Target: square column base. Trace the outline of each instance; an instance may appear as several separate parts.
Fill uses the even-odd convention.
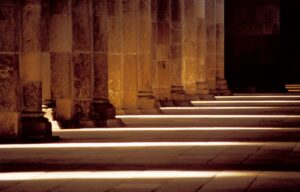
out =
[[[48,120],[47,118],[43,117],[43,113],[30,112],[26,112],[22,114],[21,121],[21,132],[20,136],[22,140],[28,140],[45,141],[56,140],[59,138],[57,137],[53,137],[52,134],[51,124]]]

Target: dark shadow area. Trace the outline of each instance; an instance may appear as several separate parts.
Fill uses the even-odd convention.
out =
[[[299,56],[300,50],[299,46],[300,38],[299,34],[300,30],[294,22],[299,13],[298,9],[300,2],[296,0],[287,1],[273,0],[230,0],[225,2],[225,68],[226,78],[230,87],[233,92],[285,92],[284,84],[291,83],[300,83],[300,78],[299,74],[300,68],[300,58]]]

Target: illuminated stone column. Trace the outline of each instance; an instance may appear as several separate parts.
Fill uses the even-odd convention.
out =
[[[171,98],[171,76],[170,53],[171,38],[170,27],[170,0],[157,0],[156,8],[156,42],[157,44],[155,49],[157,62],[156,65],[156,75],[155,90],[155,94],[156,98],[160,101],[162,105],[173,105]]]
[[[20,70],[21,68],[22,93],[23,97],[22,102],[22,137],[39,138],[45,138],[51,136],[51,125],[46,118],[43,117],[42,106],[42,66],[41,41],[40,42],[41,35],[41,0],[25,0],[22,5],[22,46],[21,61]]]
[[[20,52],[20,26],[19,17],[20,19],[19,10],[19,6],[16,2],[0,1],[0,8],[1,15],[0,26],[0,83],[0,140],[11,140],[15,139],[19,136],[20,132],[20,127],[19,129],[20,121],[20,99],[21,99],[19,87],[20,80],[19,77],[19,69],[20,65],[19,60]]]
[[[74,87],[72,83],[73,79],[72,70],[72,5],[70,0],[49,0],[50,6],[49,31],[49,43],[50,61],[51,65],[50,69],[51,79],[51,100],[55,103],[54,112],[54,118],[59,122],[62,127],[71,127],[78,126],[74,121],[74,116],[75,114],[73,105],[74,101],[73,93]]]
[[[217,58],[216,56],[217,62],[217,94],[222,95],[229,95],[231,94],[230,90],[228,90],[227,82],[225,79],[224,71],[225,73],[224,64],[224,0],[216,0],[216,37],[217,37],[216,41],[217,47],[216,46],[217,52]]]
[[[139,38],[138,33],[138,0],[122,0],[122,30],[121,34],[123,38],[122,39],[122,50],[123,56],[122,54],[123,64],[123,84],[122,82],[123,90],[123,99],[122,104],[123,102],[122,108],[125,113],[140,113],[137,111],[138,103],[138,42]]]
[[[119,126],[122,124],[120,120],[115,119],[116,111],[115,107],[111,104],[108,98],[108,30],[108,23],[107,0],[97,1],[99,0],[93,0],[93,7],[94,8],[93,15],[93,48],[94,52],[93,56],[94,72],[94,87],[92,111],[92,117],[95,126]]]
[[[187,42],[183,41],[184,31],[183,22],[186,26],[185,20],[183,20],[183,8],[187,1],[177,0],[171,0],[170,5],[170,22],[171,30],[170,39],[171,43],[170,52],[171,77],[171,93],[172,99],[175,105],[188,105],[188,101],[187,103],[183,85],[187,83],[186,74],[187,73],[185,66],[188,62],[185,54],[188,50],[187,46]]]
[[[205,0],[197,0],[195,5],[196,11],[196,38],[197,36],[196,43],[196,74],[197,72],[196,81],[197,86],[196,89],[196,94],[198,99],[212,99],[213,95],[210,94],[208,85],[207,81],[207,77],[206,70],[207,72],[206,61],[207,46],[206,39],[206,29],[205,8]]]
[[[205,62],[206,60],[207,79],[208,85],[211,93],[214,94],[216,93],[216,76],[217,62],[216,58],[217,54],[216,43],[216,0],[206,0],[205,3],[205,8],[206,28],[206,57]]]
[[[197,66],[196,47],[197,49],[196,42],[197,44],[196,29],[196,1],[198,0],[185,0],[184,2],[184,6],[183,10],[184,14],[183,21],[184,19],[183,32],[183,65],[183,69],[182,74],[184,78],[184,88],[186,93],[188,97],[194,99],[196,94],[196,88]]]
[[[122,46],[122,23],[121,0],[108,0],[108,12],[107,10],[108,18],[108,69],[109,99],[116,108],[118,113],[122,113],[121,111],[123,103],[123,90],[122,83],[123,79],[122,74],[123,69]]]
[[[74,119],[79,121],[79,127],[86,127],[93,126],[93,122],[91,120],[91,112],[94,86],[93,85],[93,42],[93,35],[92,19],[93,7],[92,0],[73,0],[72,3],[72,69],[72,83],[74,87],[74,91],[73,95],[74,99]]]
[[[154,76],[154,69],[155,65],[153,65],[152,60],[152,53],[151,51],[153,39],[152,38],[152,31],[151,26],[152,28],[151,5],[151,0],[138,0],[138,59],[138,107],[142,113],[150,113],[157,112],[155,109],[156,105],[155,104],[155,100],[153,90]]]

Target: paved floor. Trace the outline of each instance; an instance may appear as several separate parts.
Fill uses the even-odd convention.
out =
[[[0,192],[17,192],[21,191],[40,192],[76,191],[131,192],[190,192],[217,191],[221,192],[252,191],[300,191],[300,111],[297,102],[300,98],[293,94],[293,98],[283,95],[279,97],[246,97],[240,94],[239,97],[219,97],[216,101],[240,101],[239,104],[230,105],[223,108],[216,102],[210,102],[208,106],[189,108],[168,108],[162,109],[165,114],[161,116],[119,116],[128,125],[124,128],[98,129],[74,129],[54,130],[54,135],[58,135],[63,139],[55,143],[25,144],[0,144]],[[282,101],[280,105],[255,103],[255,101],[275,101]]]

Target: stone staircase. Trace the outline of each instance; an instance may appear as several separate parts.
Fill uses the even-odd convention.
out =
[[[54,130],[54,134],[63,138],[60,142],[53,143],[0,145],[0,192],[17,191],[66,191],[141,192],[165,192],[242,191],[300,191],[300,95],[292,94],[241,94],[232,96],[219,96],[213,101],[193,102],[194,106],[188,107],[162,107],[163,115],[123,115],[119,116],[127,126],[122,128],[76,129]]]

